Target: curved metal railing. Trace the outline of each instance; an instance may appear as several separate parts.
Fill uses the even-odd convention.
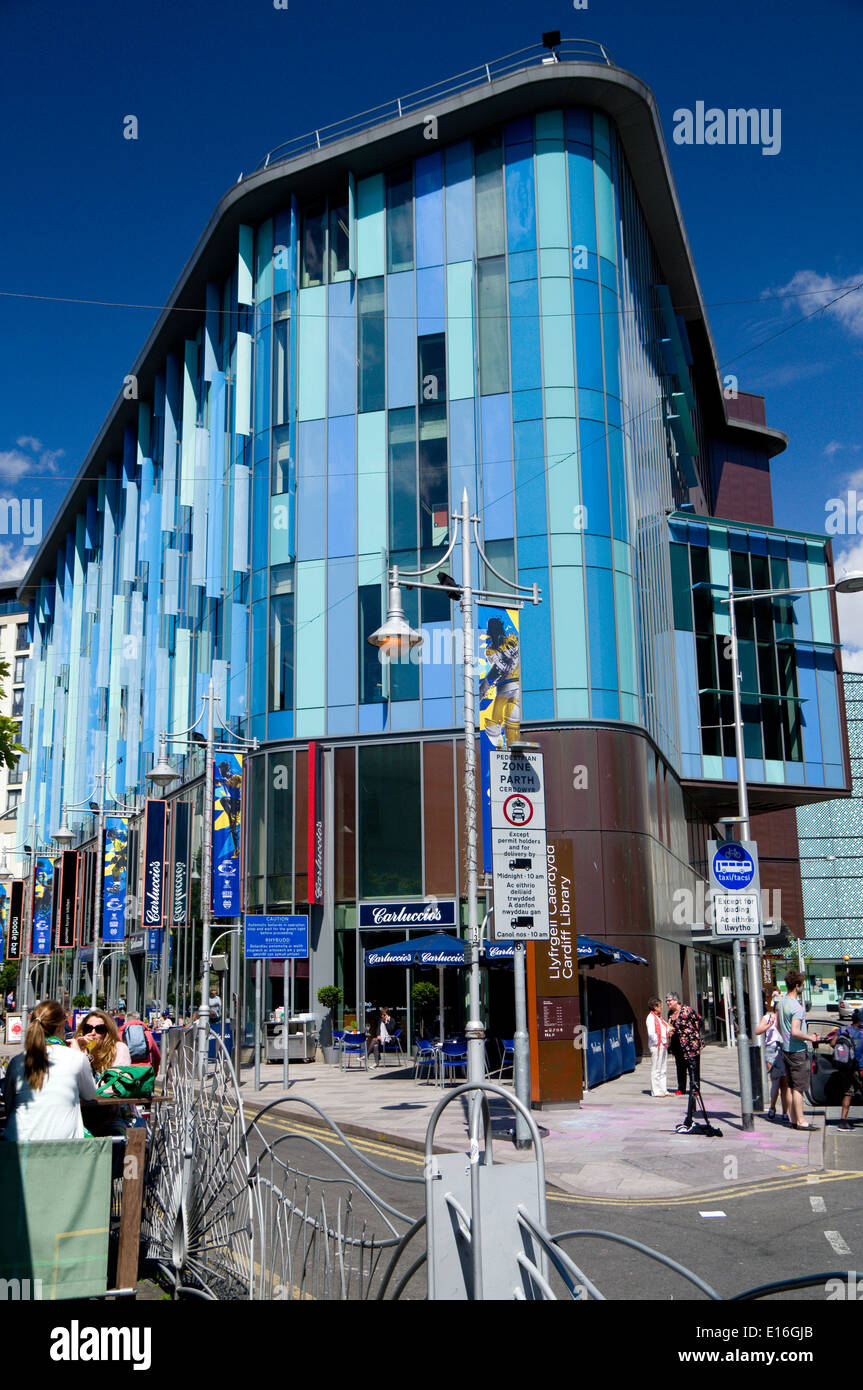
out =
[[[424,111],[431,112],[435,103],[476,88],[489,85],[498,79],[545,62],[554,61],[550,50],[542,45],[531,45],[512,54],[489,62],[404,96],[395,98],[379,105],[279,144],[260,161],[253,172],[259,172],[274,165],[295,159],[361,131],[367,130],[391,120]],[[613,68],[613,59],[601,43],[590,40],[563,40],[554,51],[559,61],[600,63]]]

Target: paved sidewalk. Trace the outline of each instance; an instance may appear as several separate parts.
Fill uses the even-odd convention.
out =
[[[810,1135],[757,1116],[754,1131],[745,1134],[740,1126],[736,1051],[709,1045],[702,1054],[702,1091],[710,1121],[722,1131],[722,1138],[674,1134],[674,1126],[685,1118],[686,1098],[653,1099],[650,1094],[649,1062],[642,1061],[634,1072],[587,1093],[582,1105],[533,1113],[535,1119],[548,1131],[543,1147],[548,1182],[566,1192],[598,1199],[673,1199],[711,1192],[818,1171],[824,1167],[824,1111],[806,1112],[818,1130]],[[313,1101],[350,1135],[371,1137],[414,1149],[424,1149],[426,1129],[443,1089],[412,1080],[412,1070],[391,1066],[343,1073],[338,1067],[315,1063],[291,1065],[288,1096]],[[284,1097],[280,1064],[261,1067],[261,1090],[255,1093],[251,1068],[243,1068],[242,1093],[250,1110]],[[466,1107],[461,1097],[445,1109],[436,1130],[437,1148],[459,1151],[466,1145]],[[512,1127],[511,1112],[504,1102],[493,1104],[496,1161],[533,1162],[532,1153],[518,1152],[503,1134]],[[286,1106],[297,1116],[308,1107]]]

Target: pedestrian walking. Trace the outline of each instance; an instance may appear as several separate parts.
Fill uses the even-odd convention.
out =
[[[765,1061],[771,1086],[767,1117],[771,1120],[775,1118],[777,1097],[781,1095],[783,1118],[789,1120],[789,1094],[784,1062],[781,1052],[781,1033],[778,1022],[778,1017],[772,994],[764,991],[765,1012],[756,1028],[756,1036],[765,1035]]]
[[[785,976],[787,994],[780,1001],[777,1009],[778,1023],[781,1035],[781,1053],[790,1094],[792,1129],[814,1131],[818,1127],[803,1120],[803,1098],[809,1082],[809,1058],[807,1042],[817,1045],[821,1040],[818,1035],[808,1033],[804,1006],[799,997],[799,991],[804,983],[804,976],[795,970]]]
[[[649,1012],[646,1021],[646,1028],[651,1059],[651,1094],[655,1097],[666,1097],[670,1094],[667,1087],[667,1068],[670,1031],[668,1022],[661,1017],[661,1000],[657,997],[652,997],[649,1001]]]

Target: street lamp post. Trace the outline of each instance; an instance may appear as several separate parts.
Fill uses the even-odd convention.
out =
[[[477,795],[476,778],[474,668],[474,602],[503,601],[510,604],[529,601],[536,605],[541,601],[538,586],[511,585],[509,594],[473,587],[471,575],[471,525],[477,550],[486,568],[506,585],[512,583],[492,567],[482,548],[478,534],[479,516],[471,514],[466,487],[461,497],[461,510],[451,513],[455,524],[452,541],[443,557],[430,566],[414,572],[402,571],[395,565],[389,568],[389,600],[386,622],[366,640],[379,648],[383,661],[396,658],[423,642],[423,634],[411,628],[403,613],[400,586],[401,575],[410,579],[412,588],[424,588],[440,593],[441,585],[414,582],[435,570],[439,571],[453,552],[460,535],[462,570],[461,583],[446,584],[451,599],[459,598],[462,613],[464,700],[466,882],[470,963],[469,982],[469,1019],[465,1028],[468,1050],[468,1081],[476,1083],[485,1078],[485,1031],[480,1008],[479,957],[481,946],[477,905]]]
[[[720,603],[728,603],[731,641],[732,684],[738,789],[738,807],[739,839],[750,839],[749,811],[742,715],[741,680],[737,647],[736,604],[764,599],[793,598],[812,592],[833,591],[842,595],[863,591],[863,573],[851,572],[832,584],[763,590],[742,594],[735,593],[732,573],[729,569],[728,598],[720,598]],[[739,1057],[744,1128],[752,1128],[752,1113],[747,1111],[746,1098],[751,1096],[751,1083],[744,1087],[744,1070],[748,1061],[750,1069],[746,1079],[757,1078],[760,1084],[762,1104],[766,1085],[763,1055],[755,1035],[755,1029],[761,1013],[762,980],[758,942],[749,938],[746,943],[749,1007],[751,1026],[750,1059],[744,1059],[744,1047],[739,1045]],[[744,1002],[740,996],[739,1003],[741,1029],[744,1025]],[[735,952],[739,953],[739,940],[734,943]],[[737,971],[735,962],[735,982],[737,986]]]
[[[163,789],[179,777],[167,759],[168,743],[190,746],[194,741],[189,737],[200,722],[205,706],[207,717],[205,747],[205,787],[202,834],[201,901],[202,935],[201,984],[201,1001],[198,1013],[198,1065],[203,1076],[207,1059],[210,1010],[209,1001],[212,920],[211,897],[212,851],[212,814],[214,783],[214,757],[216,751],[230,752],[245,748],[255,752],[259,746],[257,738],[249,740],[233,734],[228,740],[215,741],[215,694],[211,676],[199,716],[190,728],[177,735],[161,732],[159,761],[147,775],[148,779]]]

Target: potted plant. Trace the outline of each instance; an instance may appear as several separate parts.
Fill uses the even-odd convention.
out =
[[[418,982],[412,986],[411,993],[412,1002],[419,1015],[421,1028],[420,1029],[421,1035],[425,1037],[429,1021],[433,1018],[439,999],[439,988],[431,982]]]
[[[329,1010],[329,1015],[322,1025],[320,1046],[326,1063],[331,1063],[336,1060],[336,1050],[333,1044],[333,1032],[336,1019],[336,1012],[343,998],[343,993],[340,987],[333,985],[327,985],[319,988],[317,992],[318,1002],[325,1008]]]

